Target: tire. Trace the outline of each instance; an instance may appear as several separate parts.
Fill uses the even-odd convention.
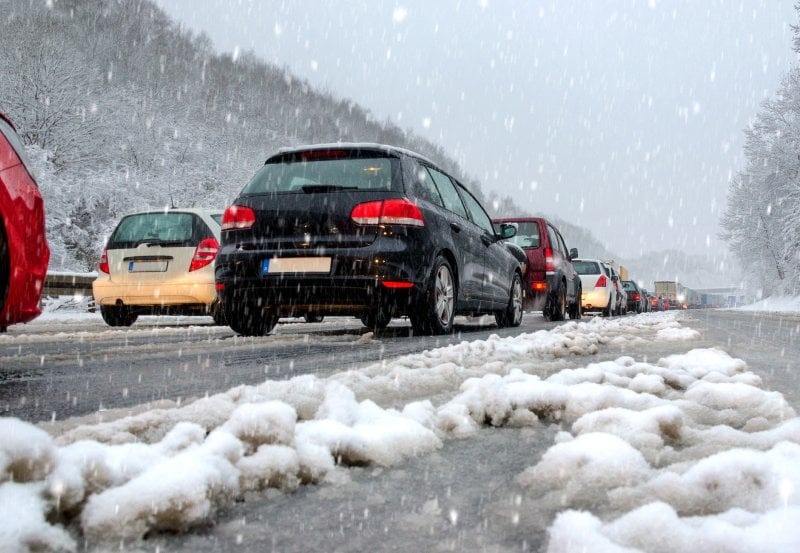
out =
[[[325,316],[313,313],[308,313],[304,315],[304,318],[307,323],[318,323],[323,321],[324,317]]]
[[[216,326],[227,326],[227,320],[223,311],[221,303],[219,301],[215,301],[210,308],[210,314],[213,319]]]
[[[559,286],[556,296],[556,302],[550,306],[549,319],[552,321],[561,321],[565,319],[567,315],[566,289],[562,282]]]
[[[363,325],[373,331],[385,329],[388,325],[392,318],[387,312],[385,308],[379,308],[375,310],[364,314],[359,317]]]
[[[101,306],[100,309],[102,318],[109,326],[116,327],[124,326],[127,327],[131,326],[137,319],[138,315],[131,312],[129,308],[122,306]]]
[[[278,317],[274,312],[268,311],[264,305],[260,305],[260,301],[246,300],[237,301],[231,300],[225,302],[223,311],[230,327],[237,333],[243,336],[262,336],[267,334],[274,328],[278,321]]]
[[[569,306],[569,318],[573,320],[577,320],[581,319],[582,315],[581,297],[582,289],[579,285],[577,292],[576,300],[573,304]]]
[[[612,303],[611,298],[609,295],[609,300],[607,306],[602,311],[602,316],[605,317],[611,317],[613,314]]]
[[[415,334],[431,334],[436,335],[452,333],[455,314],[455,306],[457,295],[457,286],[453,276],[453,272],[450,264],[443,256],[439,255],[434,262],[430,288],[426,289],[418,302],[414,311],[409,316]]]
[[[495,314],[497,326],[501,328],[510,327],[517,327],[522,323],[523,314],[522,285],[520,275],[515,272],[510,291],[509,303],[505,309]]]

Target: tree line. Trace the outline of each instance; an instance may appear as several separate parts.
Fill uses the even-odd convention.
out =
[[[777,294],[797,295],[800,289],[800,68],[796,63],[786,74],[774,96],[764,101],[750,126],[745,131],[745,167],[735,174],[729,185],[726,209],[721,220],[722,231],[721,238],[725,240],[744,269],[744,275],[749,284],[762,292],[765,296]],[[793,50],[800,55],[800,26],[792,26],[794,33]],[[800,15],[800,2],[794,8]]]

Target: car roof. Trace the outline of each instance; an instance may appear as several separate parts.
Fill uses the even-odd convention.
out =
[[[342,142],[340,143],[329,143],[304,145],[281,148],[267,158],[268,160],[281,155],[306,151],[325,150],[337,149],[342,150],[373,150],[395,155],[401,155],[413,157],[424,161],[432,165],[436,165],[432,160],[418,153],[404,148],[378,143],[356,143]]]
[[[126,216],[157,213],[192,213],[206,216],[217,215],[221,215],[225,212],[224,208],[217,209],[203,208],[168,208],[166,209],[155,209],[145,210],[127,213],[122,216]]]
[[[542,217],[505,217],[503,218],[493,218],[492,221],[496,223],[526,222],[531,222],[546,221],[546,219]]]

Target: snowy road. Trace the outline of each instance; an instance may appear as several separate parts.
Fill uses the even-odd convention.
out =
[[[332,365],[292,379],[269,373],[257,386],[240,386],[199,401],[165,409],[146,409],[123,419],[104,412],[105,423],[31,425],[0,417],[0,466],[15,479],[0,485],[0,508],[16,506],[13,531],[0,511],[0,536],[8,543],[47,543],[52,550],[79,551],[348,551],[546,551],[550,553],[675,553],[698,549],[741,553],[797,551],[800,546],[800,420],[796,412],[792,359],[797,359],[798,322],[790,316],[695,312],[640,315],[616,319],[592,319],[508,338],[492,337],[494,327],[468,332],[451,346],[398,356],[386,352],[393,342],[414,343],[407,337],[382,336],[380,344],[359,332],[297,330],[286,324],[277,341],[303,341],[311,351],[323,342],[349,336],[348,350],[364,343],[385,347],[379,361],[337,370]],[[220,329],[205,329],[201,343],[232,340]],[[744,361],[730,356],[724,350],[739,349]]]
[[[12,327],[7,335],[0,335],[0,416],[14,416],[32,422],[63,419],[104,411],[150,404],[178,403],[224,391],[234,386],[256,384],[267,378],[288,378],[302,374],[322,375],[352,368],[384,359],[468,340],[486,339],[491,333],[506,336],[557,326],[536,314],[528,315],[518,329],[497,329],[492,318],[473,320],[458,318],[454,335],[434,337],[411,337],[409,324],[403,320],[393,322],[387,329],[373,336],[357,319],[340,317],[313,324],[285,321],[271,335],[261,338],[238,338],[228,327],[212,327],[210,318],[142,317],[131,329],[109,329],[96,314],[54,315],[50,314],[27,325]]]

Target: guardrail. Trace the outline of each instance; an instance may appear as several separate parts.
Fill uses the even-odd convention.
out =
[[[75,296],[92,297],[92,283],[97,277],[96,273],[72,273],[48,272],[46,276],[42,293],[42,297]]]

